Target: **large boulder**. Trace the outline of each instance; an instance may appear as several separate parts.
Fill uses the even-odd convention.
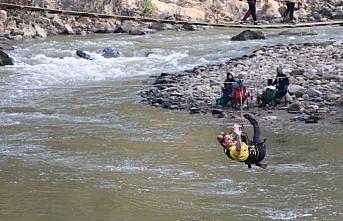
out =
[[[255,31],[251,30],[247,29],[249,30],[245,30],[239,34],[231,38],[231,40],[236,41],[243,41],[257,39],[265,39],[265,36],[263,32],[261,31]]]
[[[111,48],[105,48],[104,50],[103,48],[102,55],[103,57],[108,58],[115,58],[120,56],[120,52],[118,50]]]
[[[0,66],[11,65],[13,65],[13,61],[12,58],[10,58],[8,54],[7,54],[1,50],[0,51]]]

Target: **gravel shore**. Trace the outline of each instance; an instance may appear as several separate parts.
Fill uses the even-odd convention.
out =
[[[233,118],[239,115],[239,111],[232,108],[224,108],[215,105],[215,98],[221,94],[221,87],[228,71],[236,75],[241,74],[244,78],[244,85],[252,90],[254,96],[250,98],[249,112],[253,112],[269,120],[275,117],[285,120],[313,123],[319,121],[343,124],[343,97],[342,93],[343,87],[343,42],[325,42],[323,43],[307,43],[299,45],[279,45],[272,47],[264,47],[247,56],[232,59],[223,64],[216,64],[196,67],[192,70],[175,73],[163,73],[154,79],[152,87],[141,92],[142,102],[153,106],[194,113],[212,114],[217,117],[224,117]],[[256,106],[256,97],[257,91],[262,89],[267,83],[267,79],[276,77],[276,68],[281,64],[284,72],[289,76],[290,84],[287,99],[288,103],[273,107],[261,108]]]

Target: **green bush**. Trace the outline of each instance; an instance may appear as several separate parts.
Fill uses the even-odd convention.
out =
[[[140,10],[141,10],[141,12],[145,15],[151,15],[152,13],[153,8],[151,0],[146,0],[142,6]]]

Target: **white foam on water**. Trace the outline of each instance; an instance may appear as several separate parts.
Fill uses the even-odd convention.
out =
[[[48,56],[44,54],[39,54],[32,57],[25,64],[19,59],[19,63],[16,63],[12,69],[16,74],[11,76],[11,77],[7,82],[8,87],[15,87],[38,88],[46,86],[67,85],[79,85],[77,84],[109,80],[113,80],[117,78],[124,78],[142,75],[147,75],[156,74],[161,72],[161,67],[165,67],[168,71],[184,69],[179,66],[179,61],[190,56],[186,53],[178,53],[162,55],[164,53],[156,54],[157,55],[152,54],[147,57],[129,57],[105,58],[96,53],[90,53],[96,60],[88,60],[80,58],[74,55],[61,58]]]

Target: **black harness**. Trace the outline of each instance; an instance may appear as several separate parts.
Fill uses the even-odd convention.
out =
[[[259,155],[259,151],[256,145],[253,141],[250,140],[247,134],[248,133],[242,132],[241,137],[242,142],[246,143],[248,146],[249,155],[246,161],[241,161],[248,165],[249,170],[250,169],[252,168],[251,166],[252,164],[256,164]],[[228,148],[228,153],[225,148],[225,152],[229,159],[235,160],[231,157],[230,152]],[[265,145],[264,142],[260,145]]]

